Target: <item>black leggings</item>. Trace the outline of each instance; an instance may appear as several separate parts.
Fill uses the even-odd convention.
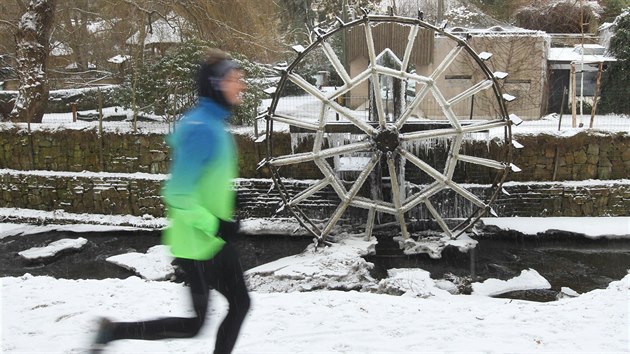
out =
[[[186,280],[190,287],[193,306],[196,316],[191,318],[171,317],[148,321],[134,322],[114,322],[113,327],[113,340],[122,339],[135,339],[152,340],[170,338],[189,338],[197,335],[204,323],[209,303],[209,287],[214,288],[226,298],[229,304],[229,311],[219,328],[217,335],[214,353],[230,353],[235,345],[242,323],[250,307],[250,300],[244,280],[242,268],[236,250],[229,244],[225,244],[222,250],[212,259],[204,261],[199,261],[179,258],[175,261],[181,268],[185,274]]]

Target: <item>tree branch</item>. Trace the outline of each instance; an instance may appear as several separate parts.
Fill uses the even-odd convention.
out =
[[[10,26],[15,29],[19,28],[18,27],[18,25],[12,22],[0,19],[0,24],[4,24]]]

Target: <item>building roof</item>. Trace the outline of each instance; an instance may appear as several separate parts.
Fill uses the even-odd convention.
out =
[[[182,35],[179,23],[167,21],[163,19],[159,19],[147,27],[145,34],[144,45],[164,43],[183,43]],[[139,44],[140,38],[140,33],[139,31],[127,39],[126,43],[135,45]]]
[[[613,62],[617,60],[615,58],[606,54],[606,48],[598,44],[585,44],[583,45],[577,45],[573,47],[557,48],[550,48],[549,52],[548,61],[552,63],[564,64],[573,63],[588,63]]]

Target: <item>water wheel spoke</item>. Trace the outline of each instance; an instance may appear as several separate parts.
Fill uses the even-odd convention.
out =
[[[380,151],[376,151],[372,156],[370,160],[360,173],[353,185],[348,194],[349,201],[354,198],[364,184],[367,179],[372,171],[379,161],[382,153]]]
[[[312,185],[306,189],[295,195],[292,199],[288,201],[287,205],[292,207],[298,204],[327,186],[331,183],[331,177],[327,177]]]
[[[461,124],[452,109],[439,89],[435,86],[431,86],[430,90],[444,114],[453,127],[459,131],[461,131]]]
[[[325,240],[330,232],[331,232],[333,228],[337,223],[347,208],[349,204],[345,202],[341,202],[343,203],[340,203],[335,211],[322,231],[320,237]]]
[[[354,88],[370,77],[372,74],[372,70],[368,67],[367,69],[357,75],[347,83],[330,93],[326,98],[332,101]]]
[[[432,83],[432,79],[428,77],[420,75],[405,72],[405,71],[393,69],[379,65],[375,65],[374,70],[378,73],[384,75],[395,77],[402,79],[406,79],[410,81],[414,81],[423,83],[427,84]]]
[[[493,80],[485,80],[480,82],[452,98],[447,102],[449,106],[451,106],[482,91],[487,89],[493,86]]]
[[[357,196],[352,200],[351,205],[357,207],[369,210],[373,208],[377,211],[393,215],[397,215],[397,211],[392,203],[385,202],[377,200],[367,199],[369,198],[361,197]]]
[[[380,159],[380,153],[378,153],[373,155],[369,163],[365,168],[360,174],[356,181],[346,195],[340,195],[341,199],[341,202],[326,226],[322,232],[322,237],[325,239],[335,225],[339,220],[345,211],[361,188]]]
[[[366,41],[368,52],[369,67],[372,69],[372,83],[376,105],[379,124],[381,128],[385,127],[385,116],[381,94],[381,89],[380,82],[378,76],[378,72],[375,70],[377,63],[371,24],[367,21],[364,26],[365,28]]]
[[[401,192],[396,171],[396,169],[393,157],[390,155],[387,159],[387,163],[390,176],[391,185],[392,199],[394,205],[397,213],[396,215],[401,228],[401,232],[404,239],[409,239],[409,234],[406,226],[406,222],[404,216],[404,212],[401,206]]]
[[[431,79],[436,80],[440,77],[443,73],[453,62],[464,48],[463,46],[457,45],[450,51],[444,59],[434,71],[431,75]]]
[[[396,129],[400,130],[404,124],[408,119],[411,115],[422,102],[427,94],[430,90],[430,84],[426,84],[420,91],[416,96],[412,102],[404,111],[401,115],[399,119],[395,122]]]
[[[319,120],[318,122],[320,129],[318,129],[315,135],[315,137],[313,145],[313,152],[317,154],[320,150],[321,151],[324,139],[325,114],[326,106],[327,105],[322,104],[320,110]]]
[[[321,159],[317,159],[314,161],[316,165],[320,170],[324,176],[331,178],[331,185],[335,191],[339,196],[345,195],[348,193],[346,189],[343,184],[337,176],[332,168],[325,160]]]
[[[368,242],[371,239],[375,222],[376,210],[375,208],[370,208],[368,211],[367,221],[366,222],[365,238]]]
[[[310,123],[307,121],[298,119],[298,118],[283,114],[277,114],[277,113],[270,117],[275,121],[306,129],[316,131],[321,128],[316,124]]]
[[[372,30],[371,26],[369,21],[364,24],[364,26],[366,39],[366,43],[368,51],[368,55],[369,65],[373,67],[376,63],[376,56],[373,37]]]
[[[489,159],[479,157],[464,155],[459,154],[456,158],[460,161],[474,164],[481,165],[492,168],[501,170],[502,169],[510,168],[509,164]]]
[[[462,127],[461,132],[464,133],[469,133],[485,131],[493,128],[504,127],[508,125],[510,121],[502,120],[493,120],[491,121],[471,124],[466,126]]]
[[[346,84],[351,83],[351,78],[345,69],[343,65],[329,43],[322,41],[322,47],[325,54],[329,60],[335,70],[344,82]]]
[[[445,166],[444,174],[448,180],[452,180],[458,160],[457,161],[457,156],[461,150],[461,146],[463,142],[463,136],[464,135],[460,134],[454,137],[453,141],[451,145],[450,150]]]
[[[401,156],[405,158],[410,162],[426,173],[430,176],[435,180],[441,183],[446,183],[447,179],[443,174],[422,160],[405,149],[399,148],[398,150]]]
[[[342,115],[366,133],[372,135],[376,133],[376,129],[371,126],[354,115],[354,111],[342,106],[326,97],[324,93],[308,82],[300,76],[294,73],[288,74],[289,80],[297,85],[313,96],[318,99],[338,113]]]
[[[273,166],[279,166],[302,163],[311,161],[322,158],[326,158],[347,153],[366,151],[370,149],[373,144],[368,141],[363,142],[359,142],[332,148],[324,149],[317,152],[309,152],[280,156],[269,160],[268,163]]]
[[[447,128],[407,133],[401,134],[401,141],[413,141],[452,136],[462,133],[461,134],[487,131],[490,129],[501,127],[505,127],[509,123],[504,120],[495,120],[486,122],[476,123],[464,126],[459,130],[455,128]]]
[[[447,137],[452,136],[458,134],[457,129],[453,128],[446,128],[442,129],[438,129],[423,131],[418,132],[406,133],[401,134],[401,141],[414,141],[430,139],[434,138]]]
[[[374,92],[375,101],[377,109],[377,113],[379,125],[380,128],[384,128],[386,124],[386,120],[385,113],[383,105],[383,100],[381,96],[381,87],[379,78],[376,72],[372,74],[372,88]]]
[[[421,203],[425,202],[429,198],[437,193],[443,189],[445,185],[442,183],[437,182],[433,182],[433,183],[423,190],[407,198],[402,207],[404,212],[408,212]]]
[[[450,182],[447,186],[458,194],[470,201],[474,204],[483,209],[485,209],[488,205],[486,204],[475,195],[471,192],[462,187],[458,184],[454,182]]]
[[[438,224],[445,234],[449,236],[450,237],[452,237],[452,233],[450,229],[444,220],[429,200],[425,200],[425,205]]]
[[[419,31],[420,27],[417,25],[412,27],[410,31],[407,39],[407,43],[403,57],[402,64],[402,70],[405,71],[409,65],[409,63],[411,56],[415,40]]]

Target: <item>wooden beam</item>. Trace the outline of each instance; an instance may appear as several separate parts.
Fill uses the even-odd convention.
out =
[[[593,101],[591,112],[591,118],[589,126],[589,128],[593,128],[594,124],[594,120],[596,112],[597,105],[600,88],[601,83],[601,79],[603,68],[603,62],[600,62],[599,64],[597,77],[596,82],[596,86]]]
[[[576,88],[577,90],[576,83],[576,67],[574,63],[571,63],[571,79],[570,77],[572,88],[572,127],[575,128],[577,127],[577,121],[576,117],[577,113],[577,97]]]

